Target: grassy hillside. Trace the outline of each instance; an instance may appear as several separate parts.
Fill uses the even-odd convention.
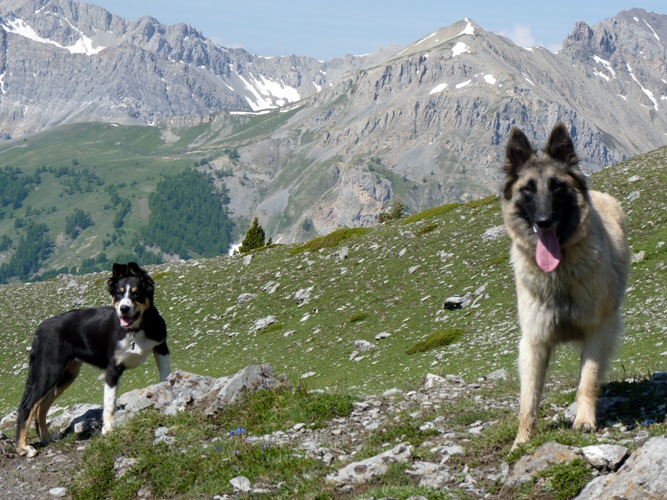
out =
[[[167,156],[161,145],[159,130],[147,127],[120,127],[98,124],[87,124],[62,127],[0,148],[0,168],[8,166],[20,169],[23,174],[33,176],[41,171],[41,182],[32,190],[19,208],[7,207],[0,222],[0,233],[8,236],[16,243],[22,234],[20,223],[37,222],[46,224],[55,243],[53,255],[44,265],[47,269],[79,267],[84,259],[97,257],[102,251],[111,258],[130,249],[135,231],[146,223],[149,214],[147,198],[163,176],[181,171],[192,164],[192,159]],[[65,236],[67,218],[76,208],[90,215],[93,225],[86,229],[75,239]],[[124,205],[129,203],[122,226],[114,227],[114,222]],[[0,262],[8,262],[16,245],[0,256]]]
[[[157,282],[156,304],[167,320],[173,368],[213,376],[228,375],[249,364],[269,362],[296,381],[303,379],[312,388],[342,388],[367,395],[392,387],[408,385],[428,373],[457,374],[470,381],[503,367],[515,374],[518,338],[513,277],[508,263],[508,237],[487,237],[487,231],[502,225],[498,199],[491,198],[464,205],[444,206],[401,221],[388,223],[309,253],[306,247],[277,246],[252,254],[252,261],[246,266],[240,256],[172,263],[148,267]],[[665,320],[667,233],[667,193],[658,188],[666,178],[667,147],[595,174],[590,180],[593,188],[608,191],[620,199],[627,213],[631,247],[638,260],[633,265],[625,308],[626,338],[612,365],[611,378],[624,379],[666,369]],[[76,307],[109,304],[103,288],[107,272],[81,276],[65,276],[45,282],[0,286],[0,313],[5,332],[0,350],[0,414],[6,414],[17,406],[26,377],[27,353],[35,327],[45,317]],[[59,401],[61,405],[84,401],[101,403],[103,383],[98,372],[88,368]],[[156,367],[149,363],[123,377],[121,392],[157,381]],[[576,377],[578,362],[574,353],[563,346],[551,367],[552,374]],[[410,354],[406,352],[433,335],[454,335],[454,343]],[[470,293],[470,301],[462,310],[443,311],[445,297]],[[352,357],[356,340],[369,341],[373,347]],[[256,321],[275,315],[275,323],[257,331]],[[310,287],[310,301],[299,304],[294,295]]]
[[[308,239],[321,231],[314,207],[340,203],[341,179],[340,165],[351,167],[345,181],[355,187],[358,177],[371,176],[373,182],[390,181],[394,195],[412,208],[429,206],[443,194],[434,193],[426,178],[412,179],[385,168],[380,157],[367,157],[362,153],[350,157],[334,149],[310,151],[321,132],[295,128],[276,139],[268,137],[293,119],[298,107],[264,114],[236,115],[222,113],[196,123],[182,122],[177,124],[148,127],[93,123],[67,125],[0,145],[0,176],[7,169],[17,170],[27,196],[15,196],[16,183],[6,182],[8,176],[0,177],[0,181],[11,196],[3,203],[7,193],[0,191],[0,282],[27,281],[66,272],[84,273],[103,269],[102,265],[132,253],[159,250],[175,255],[178,251],[158,245],[142,245],[151,212],[149,198],[166,176],[175,176],[191,166],[212,175],[216,188],[228,188],[231,198],[221,191],[216,193],[222,202],[229,202],[229,213],[234,222],[232,238],[240,241],[255,214],[264,213],[263,226],[276,241],[281,234],[291,241]],[[26,237],[31,224],[40,224],[50,246],[38,261],[31,264],[12,262],[12,257],[21,253],[20,240]],[[73,232],[67,222],[77,210],[90,219],[91,224]],[[1,272],[5,263],[20,271],[13,274]],[[212,255],[190,250],[192,256]]]

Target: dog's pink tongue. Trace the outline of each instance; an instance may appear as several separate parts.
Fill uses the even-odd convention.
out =
[[[128,327],[132,325],[133,323],[133,319],[129,317],[121,317],[120,320],[122,326],[124,327]]]
[[[538,265],[544,272],[551,272],[555,270],[560,263],[561,251],[557,236],[556,229],[546,230],[537,229],[538,240],[535,258]]]

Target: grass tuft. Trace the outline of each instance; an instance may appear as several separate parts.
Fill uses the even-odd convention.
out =
[[[311,240],[300,246],[295,247],[290,250],[291,255],[306,252],[314,252],[324,248],[328,248],[336,246],[353,238],[367,233],[371,228],[342,228],[326,235]]]
[[[465,204],[466,207],[471,208],[475,208],[497,202],[499,197],[495,195],[491,195],[484,198],[476,200],[473,200]]]
[[[403,224],[408,224],[420,221],[426,219],[431,218],[445,214],[457,208],[462,205],[456,203],[450,203],[428,209],[413,215],[403,220]]]
[[[460,339],[464,333],[464,330],[460,328],[451,328],[443,330],[439,330],[431,334],[425,339],[413,345],[413,346],[406,350],[406,354],[411,355],[420,352],[425,352],[440,347],[446,346],[452,344]]]
[[[546,478],[546,491],[553,492],[554,496],[557,500],[564,500],[574,498],[586,485],[592,479],[593,475],[590,468],[583,459],[578,458],[568,463],[557,463],[538,474],[538,478]]]
[[[350,317],[348,321],[348,322],[353,324],[356,323],[366,320],[368,318],[368,314],[366,313],[357,313]]]
[[[425,226],[416,231],[416,235],[423,235],[428,233],[436,229],[437,229],[438,225],[436,224],[429,224]]]

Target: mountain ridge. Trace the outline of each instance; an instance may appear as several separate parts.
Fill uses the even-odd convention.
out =
[[[204,115],[224,110],[254,110],[274,108],[311,94],[324,85],[342,69],[353,67],[363,58],[350,56],[334,60],[329,63],[302,56],[267,58],[251,54],[242,49],[227,49],[212,42],[191,26],[184,24],[165,26],[149,15],[133,21],[126,21],[97,6],[66,0],[22,0],[18,1],[0,1],[3,67],[12,66],[12,52],[19,58],[30,52],[36,64],[27,63],[21,74],[16,67],[2,78],[3,108],[13,103],[12,94],[39,105],[45,98],[40,92],[53,92],[57,81],[75,83],[83,89],[79,94],[71,87],[58,102],[45,110],[50,120],[41,122],[31,113],[18,107],[0,114],[5,138],[32,133],[54,125],[76,121],[116,121],[127,124],[153,124],[159,118],[169,116]],[[39,75],[45,83],[38,82],[26,88],[27,75]],[[82,110],[68,104],[67,100],[86,105]],[[144,105],[139,101],[149,96],[149,102]],[[67,68],[58,68],[66,62]]]
[[[217,46],[187,25],[162,26],[149,16],[129,23],[99,8],[65,0],[8,2],[0,1],[2,87],[0,117],[5,137],[18,136],[8,147],[20,144],[22,133],[85,120],[145,124],[159,130],[161,141],[153,150],[184,165],[190,157],[228,190],[232,217],[240,229],[256,217],[274,241],[302,241],[342,227],[373,226],[381,210],[400,198],[411,213],[444,203],[467,201],[497,193],[504,144],[512,126],[520,126],[536,145],[542,143],[555,122],[562,121],[569,127],[585,172],[591,172],[667,144],[666,62],[667,16],[634,8],[592,27],[578,22],[559,53],[519,47],[508,39],[485,30],[469,18],[439,29],[404,47],[322,62],[298,56],[267,58]],[[62,47],[98,47],[80,40],[94,39],[109,46],[92,55],[74,54]],[[41,37],[60,44],[38,42],[17,32],[20,20]],[[21,71],[13,69],[26,53],[34,56]],[[34,74],[60,82],[57,86],[43,84]],[[94,26],[114,29],[115,37],[103,30],[93,33]],[[19,156],[10,156],[16,165],[28,164]],[[141,219],[145,214],[134,210],[131,217]],[[82,232],[93,237],[96,225]],[[58,68],[67,60],[67,73]]]

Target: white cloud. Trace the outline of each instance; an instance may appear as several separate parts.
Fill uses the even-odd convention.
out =
[[[552,52],[558,52],[562,47],[562,43],[551,43],[545,44],[536,38],[532,31],[531,27],[521,24],[516,24],[510,32],[503,31],[499,34],[510,39],[519,46],[526,48],[543,47]]]
[[[501,35],[511,39],[514,43],[522,47],[530,48],[538,45],[538,43],[534,35],[533,35],[530,27],[520,24],[516,24],[513,28],[511,32],[500,32]]]

